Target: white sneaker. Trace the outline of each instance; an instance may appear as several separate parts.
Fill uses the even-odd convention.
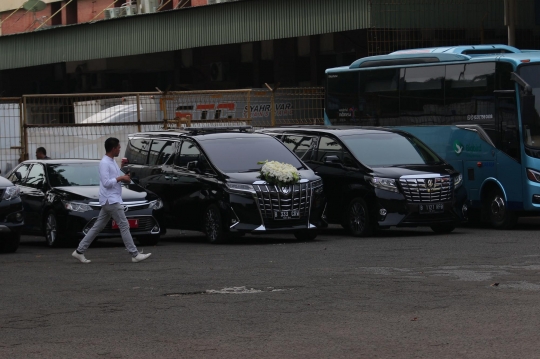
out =
[[[91,261],[85,258],[84,254],[80,254],[76,252],[78,251],[74,251],[72,254],[72,256],[81,262],[86,264],[91,262]]]
[[[137,263],[135,262],[140,262],[146,259],[151,256],[151,253],[145,254],[139,253],[136,257],[132,257],[132,262]]]

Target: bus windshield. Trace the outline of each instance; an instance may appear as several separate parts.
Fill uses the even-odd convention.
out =
[[[540,77],[540,65],[528,65],[526,66],[522,66],[519,71],[520,76],[532,87],[533,95],[535,95],[535,100],[536,116],[526,125],[524,125],[523,132],[526,146],[540,148]]]
[[[350,135],[341,137],[342,140],[358,160],[364,164],[371,167],[386,167],[406,165],[431,165],[442,164],[443,162],[436,154],[416,138],[403,136],[397,133],[385,133],[381,134]]]

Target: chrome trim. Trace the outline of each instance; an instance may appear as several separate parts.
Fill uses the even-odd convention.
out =
[[[310,181],[307,179],[301,179],[300,178],[299,183],[306,183]]]
[[[264,225],[262,225],[260,226],[253,230],[256,231],[266,231],[266,229]]]
[[[310,223],[309,222],[308,228],[311,229],[318,228],[316,226]]]
[[[145,200],[143,201],[124,202],[120,203],[120,204],[127,207],[131,207],[138,206],[146,204],[150,204],[152,202],[148,201]],[[99,202],[89,202],[88,205],[91,206],[101,206]],[[83,204],[85,203],[75,202],[78,203]]]

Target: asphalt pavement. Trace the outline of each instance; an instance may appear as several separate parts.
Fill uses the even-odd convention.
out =
[[[93,263],[83,265],[71,257],[72,248],[46,248],[43,238],[24,236],[17,253],[0,255],[0,358],[491,358],[539,358],[538,331],[540,324],[540,219],[522,219],[514,231],[499,231],[478,226],[463,227],[448,235],[436,235],[429,229],[392,229],[383,231],[376,237],[360,239],[348,237],[338,226],[327,229],[313,242],[296,241],[292,235],[245,236],[225,245],[209,245],[199,233],[170,231],[157,247],[143,248],[153,255],[143,263],[133,263],[119,238],[97,241],[85,254]]]

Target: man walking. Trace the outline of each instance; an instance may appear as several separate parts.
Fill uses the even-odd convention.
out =
[[[139,253],[133,241],[129,228],[129,224],[124,212],[121,195],[122,189],[121,182],[130,183],[131,180],[129,175],[123,175],[113,157],[118,157],[121,147],[118,139],[110,137],[105,142],[106,155],[102,159],[99,165],[100,182],[99,197],[99,202],[101,206],[101,210],[97,220],[78,246],[77,250],[72,253],[72,256],[83,263],[90,263],[91,261],[85,258],[84,254],[94,239],[103,229],[112,217],[119,227],[123,241],[127,249],[132,256],[132,262],[138,262],[142,261],[150,257],[151,253],[145,254]]]

